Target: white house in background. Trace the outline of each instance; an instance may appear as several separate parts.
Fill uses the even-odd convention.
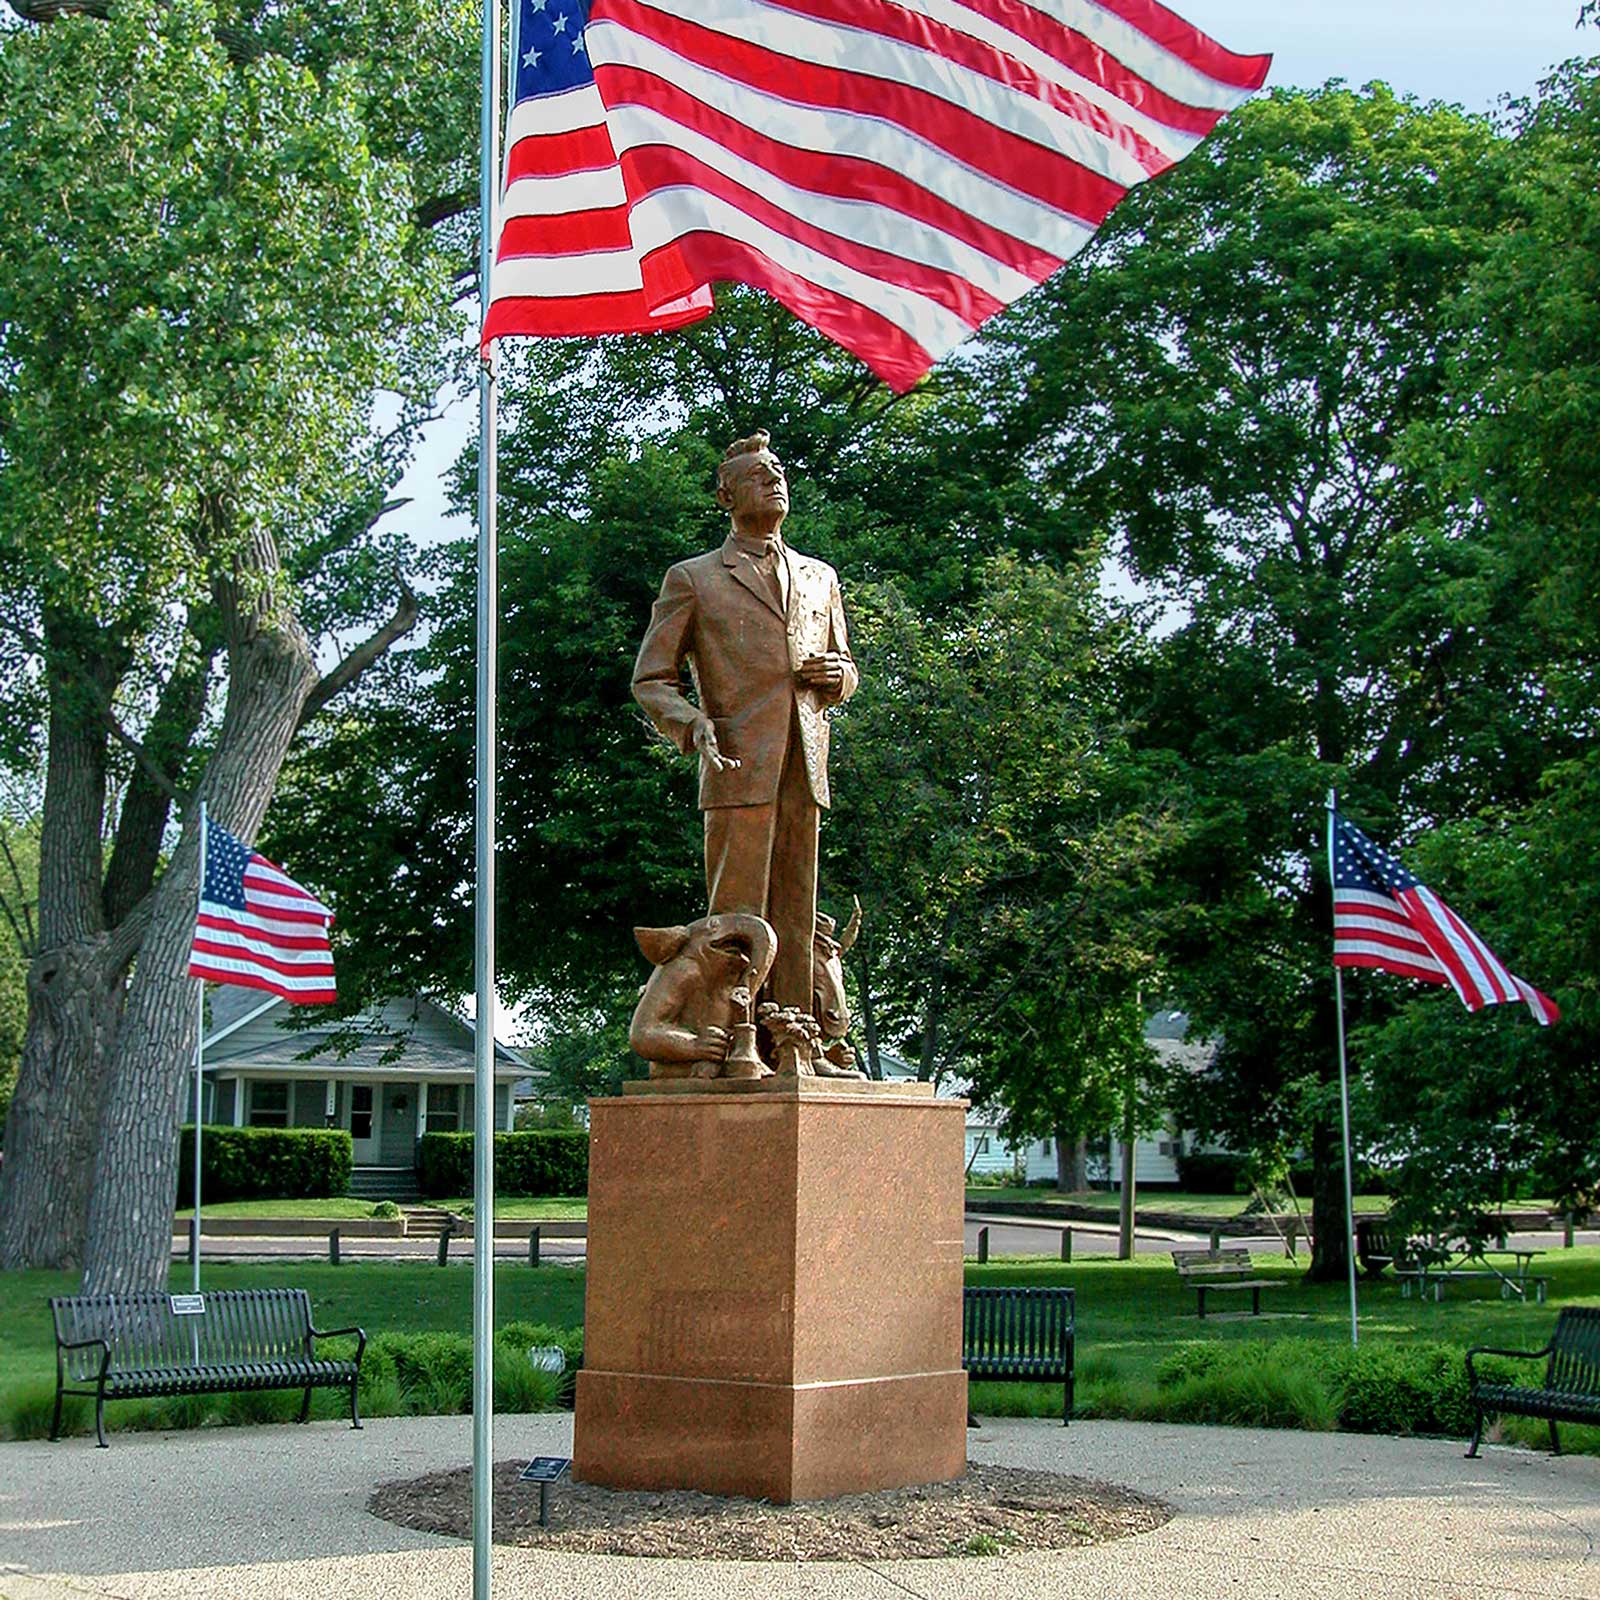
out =
[[[979,1110],[969,1108],[966,1129],[966,1158],[972,1175],[1021,1171],[1025,1183],[1055,1183],[1059,1171],[1054,1139],[1030,1141],[1019,1148],[1008,1143],[995,1118]],[[1134,1144],[1135,1184],[1171,1187],[1179,1185],[1178,1156],[1200,1147],[1193,1133],[1166,1125],[1141,1135]],[[1180,1011],[1161,1011],[1147,1018],[1145,1039],[1168,1064],[1191,1073],[1205,1069],[1216,1048],[1211,1042],[1187,1042],[1188,1017]],[[1091,1183],[1120,1187],[1122,1144],[1116,1132],[1108,1132],[1101,1141],[1090,1140],[1088,1167]],[[916,1077],[915,1066],[892,1054],[880,1051],[880,1063],[886,1078]],[[953,1096],[968,1093],[966,1084],[949,1078],[940,1086]]]
[[[418,1139],[426,1132],[472,1131],[474,1123],[474,1024],[424,996],[392,1001],[349,1018],[321,1020],[320,1010],[293,1007],[279,998],[234,985],[208,989],[203,1062],[203,1116],[208,1123],[235,1126],[341,1128],[351,1133],[354,1158],[353,1193],[406,1195],[413,1190]],[[495,1049],[494,1127],[511,1129],[519,1080],[529,1079],[529,1066],[517,1052],[497,1042]],[[356,1047],[339,1053],[352,1037]]]

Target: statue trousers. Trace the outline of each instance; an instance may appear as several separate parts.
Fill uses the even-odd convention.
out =
[[[740,912],[761,914],[773,927],[777,936],[777,955],[763,995],[782,1006],[795,1006],[810,1014],[813,1004],[813,963],[820,811],[811,790],[803,758],[798,726],[792,724],[775,802],[767,804],[709,808],[704,813],[706,874],[710,914]]]

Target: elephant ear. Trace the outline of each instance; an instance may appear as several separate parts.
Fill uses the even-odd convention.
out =
[[[664,928],[634,928],[634,935],[641,952],[655,966],[664,965],[678,956],[689,941],[689,930],[685,925]]]

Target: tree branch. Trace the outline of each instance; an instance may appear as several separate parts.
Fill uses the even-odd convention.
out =
[[[298,725],[303,728],[336,696],[352,684],[397,641],[412,629],[420,614],[420,606],[416,596],[402,576],[397,575],[401,596],[394,613],[384,626],[345,658],[312,689],[303,706]]]
[[[87,690],[106,730],[133,755],[140,768],[155,786],[181,807],[187,804],[188,796],[177,788],[160,764],[141,742],[123,728],[104,687],[73,658],[61,658],[83,689]],[[44,640],[14,620],[0,617],[0,623],[43,661],[50,653]]]
[[[26,886],[10,846],[8,831],[0,827],[0,848],[19,896],[15,912],[8,897],[0,893],[0,906],[24,956],[31,960],[37,949],[32,917],[26,894]]]

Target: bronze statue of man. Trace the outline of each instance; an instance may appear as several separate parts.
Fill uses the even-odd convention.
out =
[[[837,576],[828,564],[791,550],[780,533],[789,508],[787,477],[764,431],[729,444],[718,472],[716,499],[730,514],[731,530],[720,548],[673,566],[666,575],[633,671],[633,693],[659,732],[685,753],[699,752],[709,914],[743,912],[763,916],[777,933],[778,949],[767,988],[775,1005],[811,1012],[820,811],[829,807],[827,708],[845,701],[857,688]],[[682,678],[689,663],[699,704],[684,695]]]

